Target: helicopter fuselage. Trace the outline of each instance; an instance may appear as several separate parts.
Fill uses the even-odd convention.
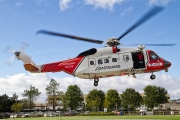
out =
[[[171,65],[171,63],[159,57],[156,53],[151,50],[147,50],[136,48],[125,48],[109,47],[105,47],[103,48],[97,49],[93,48],[84,52],[81,53],[76,57],[75,58],[57,62],[45,64],[37,66],[32,64],[33,62],[24,64],[25,69],[29,71],[34,73],[49,72],[58,72],[63,71],[69,74],[80,78],[87,79],[96,79],[110,77],[114,76],[133,75],[133,77],[136,77],[135,74],[150,73],[152,73],[151,79],[155,79],[155,75],[152,74],[157,71],[166,70],[166,72]]]

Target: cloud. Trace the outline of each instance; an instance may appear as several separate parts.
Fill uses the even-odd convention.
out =
[[[68,7],[69,9],[69,5],[71,1],[72,0],[59,0],[59,2],[60,10],[63,11],[67,9]]]
[[[47,6],[45,7],[49,6],[48,1],[46,0],[35,0],[34,2],[39,6]]]
[[[45,0],[35,0],[35,3],[39,5],[41,5],[45,2],[47,1]]]
[[[150,5],[154,5],[167,6],[168,4],[171,0],[149,0],[148,4]]]
[[[30,85],[34,86],[39,89],[40,92],[42,92],[42,97],[41,95],[40,101],[44,101],[46,98],[45,93],[46,95],[45,90],[45,88],[51,78],[45,74],[31,74],[27,75],[23,73],[19,74],[11,76],[7,76],[4,78],[0,78],[0,84],[1,86],[0,91],[0,95],[6,94],[10,96],[12,96],[12,94],[16,92],[21,100],[23,98],[22,95],[22,94],[24,90],[29,89]]]
[[[126,16],[124,15],[129,14],[133,11],[134,7],[131,6],[125,9],[124,10],[121,14],[121,16]]]
[[[96,8],[100,8],[112,10],[115,4],[120,4],[124,2],[125,1],[127,0],[84,0],[85,4],[90,5],[96,6],[94,7]]]
[[[17,7],[19,7],[23,6],[23,3],[15,3],[16,8]]]
[[[60,87],[59,90],[62,91],[66,92],[67,89],[69,85],[78,85],[84,94],[87,94],[90,90],[94,89],[98,89],[103,91],[106,92],[110,89],[117,89],[120,94],[128,88],[133,88],[141,93],[143,93],[143,89],[148,85],[152,85],[164,87],[172,97],[176,99],[180,98],[179,93],[180,95],[180,80],[169,75],[164,74],[160,74],[156,75],[156,79],[152,81],[149,77],[151,75],[147,74],[140,74],[142,75],[138,75],[136,79],[135,79],[131,77],[124,76],[120,77],[116,77],[104,78],[100,79],[98,87],[94,87],[93,82],[93,80],[91,81],[87,79],[82,79],[75,77],[69,77],[61,78],[53,77],[56,81],[60,83]],[[45,88],[49,83],[52,77],[42,73],[43,74],[28,74],[23,73],[19,74],[0,78],[0,86],[1,84],[0,91],[0,95],[6,94],[10,96],[12,96],[12,94],[16,92],[19,96],[19,99],[23,99],[22,94],[24,90],[29,89],[30,85],[34,86],[39,89],[40,92],[42,93],[38,100],[38,101],[45,102],[46,97],[47,99]]]

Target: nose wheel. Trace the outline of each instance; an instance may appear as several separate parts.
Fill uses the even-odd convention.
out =
[[[98,86],[99,78],[94,78],[94,86]]]
[[[132,75],[133,78],[136,78],[136,76],[134,72]]]
[[[151,80],[154,80],[156,77],[153,73],[150,77]]]

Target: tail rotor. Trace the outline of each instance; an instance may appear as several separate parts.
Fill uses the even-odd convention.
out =
[[[14,63],[17,58],[18,60],[18,58],[20,55],[29,45],[28,43],[22,42],[19,50],[18,51],[14,50],[11,46],[7,46],[4,50],[4,52],[13,54],[5,63],[10,66],[12,66]]]

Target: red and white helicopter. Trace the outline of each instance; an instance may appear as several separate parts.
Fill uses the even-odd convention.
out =
[[[173,46],[177,44],[148,44],[140,45],[136,48],[118,47],[118,45],[122,45],[120,43],[120,39],[121,39],[130,32],[156,14],[164,8],[162,7],[154,7],[132,26],[123,34],[117,38],[109,38],[106,43],[106,47],[98,49],[94,48],[88,50],[81,53],[75,58],[61,61],[39,65],[36,65],[26,53],[21,51],[15,51],[14,54],[16,58],[24,63],[24,68],[28,71],[32,73],[56,72],[64,71],[69,74],[80,78],[87,79],[94,79],[94,86],[98,86],[99,78],[104,78],[113,76],[132,75],[132,77],[136,78],[136,74],[151,73],[150,79],[154,79],[157,77],[152,73],[159,71],[164,70],[168,73],[168,69],[171,65],[171,63],[160,57],[152,50],[145,50],[145,45],[156,46]],[[100,44],[104,41],[93,39],[87,38],[71,35],[59,33],[54,32],[45,30],[41,30],[36,33],[40,33],[58,36],[89,42]]]

